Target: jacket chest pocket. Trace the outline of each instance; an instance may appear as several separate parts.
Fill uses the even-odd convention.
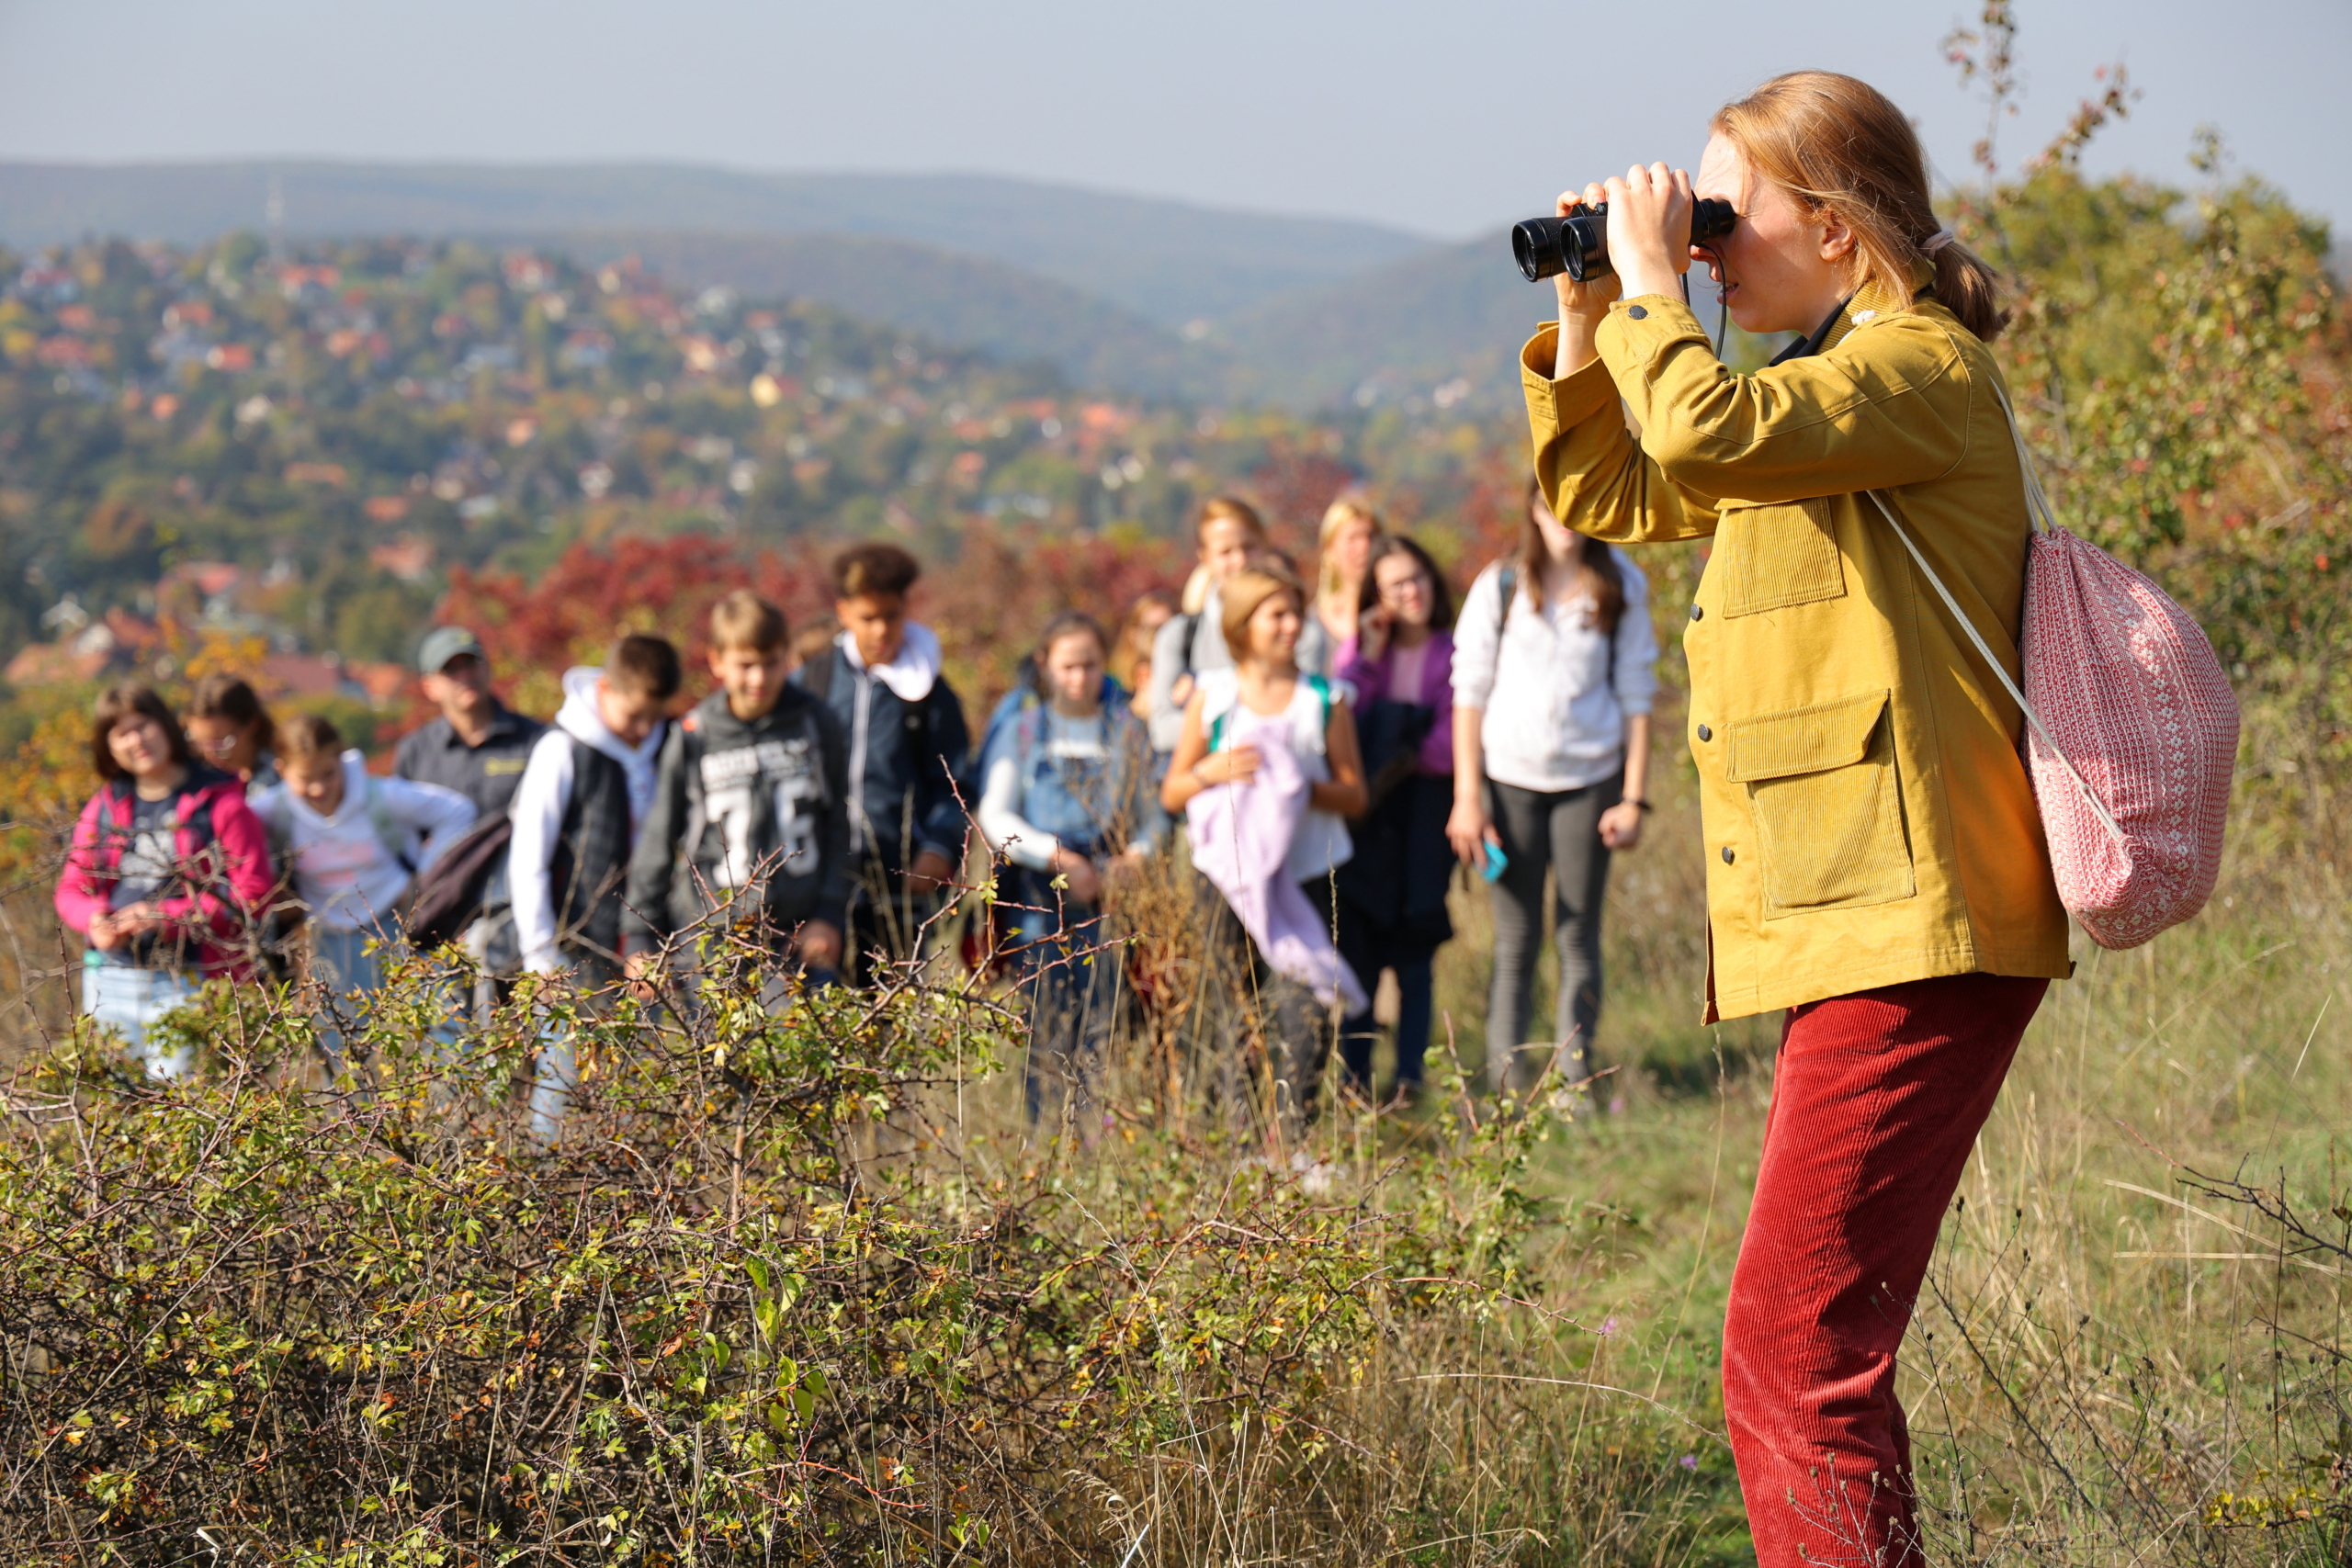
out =
[[[1835,531],[1834,503],[1825,497],[1792,504],[1728,511],[1720,519],[1716,548],[1725,580],[1723,612],[1726,616],[1737,616],[1842,597],[1846,591]]]
[[[1914,896],[1916,882],[1901,803],[1888,692],[1882,691],[1733,723],[1726,735],[1727,777],[1747,787],[1757,834],[1766,918],[1895,901]]]

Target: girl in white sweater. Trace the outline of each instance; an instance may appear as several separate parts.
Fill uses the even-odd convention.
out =
[[[283,780],[256,793],[251,803],[268,834],[277,869],[308,917],[313,973],[337,995],[370,996],[383,985],[382,953],[372,947],[398,939],[394,909],[414,879],[471,826],[477,812],[470,799],[443,786],[369,774],[360,751],[346,749],[334,723],[316,714],[300,714],[277,725],[277,763]]]
[[[1455,798],[1447,835],[1463,863],[1487,868],[1494,893],[1494,966],[1487,1032],[1488,1069],[1499,1087],[1523,1095],[1559,1054],[1570,1083],[1588,1080],[1601,993],[1600,919],[1611,853],[1635,846],[1646,810],[1649,728],[1657,651],[1642,571],[1619,553],[1557,523],[1531,481],[1522,546],[1515,558],[1492,564],[1474,581],[1456,624],[1453,664]],[[1552,874],[1560,982],[1553,1036],[1528,1039],[1547,870]]]

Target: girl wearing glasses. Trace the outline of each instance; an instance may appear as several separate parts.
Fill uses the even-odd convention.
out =
[[[243,780],[248,792],[256,792],[280,782],[276,761],[276,730],[272,719],[253,687],[242,677],[216,672],[200,679],[189,701],[183,726],[189,746],[205,763]]]
[[[1398,988],[1394,1096],[1407,1105],[1419,1096],[1431,1021],[1434,954],[1453,933],[1445,902],[1453,859],[1445,832],[1453,788],[1453,600],[1442,573],[1427,552],[1411,538],[1385,535],[1372,543],[1360,591],[1354,632],[1339,648],[1340,678],[1357,691],[1356,721],[1369,784],[1371,807],[1350,827],[1356,852],[1339,870],[1336,933],[1340,953],[1369,990],[1384,969],[1395,972]],[[1369,1008],[1345,1020],[1340,1045],[1349,1087],[1369,1095],[1376,1029]]]

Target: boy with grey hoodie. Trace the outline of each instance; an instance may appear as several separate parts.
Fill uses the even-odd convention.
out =
[[[809,694],[788,683],[790,647],[786,618],[778,607],[746,590],[722,598],[711,615],[710,671],[722,685],[674,727],[662,754],[654,795],[629,870],[624,920],[632,978],[642,973],[665,941],[713,916],[752,928],[763,946],[821,984],[833,978],[841,961],[843,922],[852,887],[844,739],[836,716]]]

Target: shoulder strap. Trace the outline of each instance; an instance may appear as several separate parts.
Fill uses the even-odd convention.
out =
[[[290,800],[286,791],[288,786],[281,785],[277,790],[266,794],[261,810],[256,812],[263,824],[274,861],[282,863],[289,853],[292,824]]]
[[[1498,671],[1503,640],[1513,597],[1516,592],[1519,573],[1515,565],[1507,560],[1498,564],[1498,605],[1495,626],[1496,633],[1495,656],[1489,673],[1490,681]]]
[[[174,803],[174,817],[175,824],[188,829],[196,840],[195,849],[199,852],[217,841],[217,831],[213,818],[213,799],[209,794],[197,798],[191,807],[189,795],[182,794]]]
[[[804,688],[820,703],[828,703],[836,664],[840,656],[838,646],[829,644],[822,658],[804,667]]]
[[[393,818],[385,798],[381,780],[372,775],[368,775],[365,787],[365,808],[375,834],[385,852],[411,876],[415,873],[415,863],[407,852],[405,829]]]
[[[2018,707],[2030,728],[2075,784],[2097,817],[2120,843],[2126,837],[2107,807],[2061,750],[2003,664],[1891,508],[1876,491],[1865,491],[1892,527],[1912,558],[1970,642]],[[2048,504],[2007,400],[1996,388],[1995,394],[2009,424],[2025,481],[2030,524],[2040,532],[2052,528]]]
[[[1204,716],[1207,724],[1206,739],[1209,751],[1213,754],[1222,749],[1225,738],[1227,719],[1233,708],[1238,705],[1238,691],[1233,699],[1212,715],[1207,710],[1207,697],[1204,695]],[[1212,671],[1202,677],[1199,688],[1204,694],[1209,680],[1223,676],[1238,679],[1237,671]]]
[[[1335,698],[1329,682],[1324,675],[1312,673],[1305,675],[1305,682],[1317,698],[1318,706],[1317,718],[1318,734],[1327,727]]]
[[[1024,776],[1046,724],[1046,705],[1035,691],[1023,690],[1012,723],[1017,768]]]

